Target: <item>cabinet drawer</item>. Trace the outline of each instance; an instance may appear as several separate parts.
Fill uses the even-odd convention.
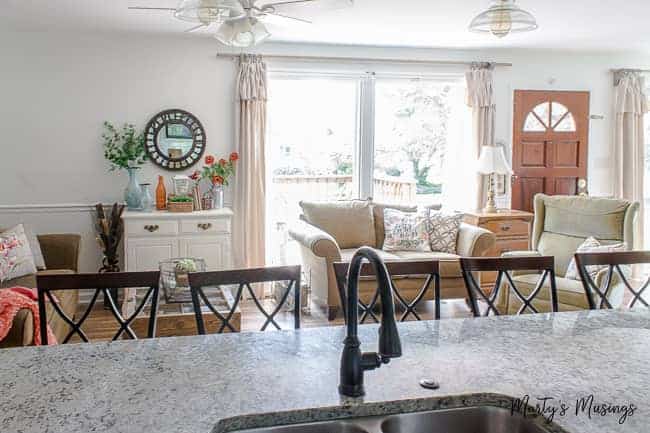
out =
[[[191,220],[185,220],[181,221],[181,232],[185,234],[222,233],[230,233],[230,220],[226,219],[217,219],[207,220],[193,219]]]
[[[136,237],[142,237],[168,235],[174,235],[178,234],[178,222],[175,220],[135,220],[127,222],[126,227],[126,232],[127,236]]]
[[[529,223],[525,221],[517,220],[511,220],[507,221],[490,221],[480,225],[484,228],[493,232],[497,236],[505,237],[506,236],[528,236],[529,232]]]

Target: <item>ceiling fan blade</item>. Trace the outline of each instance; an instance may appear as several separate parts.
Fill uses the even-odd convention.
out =
[[[209,24],[200,24],[198,25],[185,30],[183,31],[186,33],[194,32],[195,31],[202,28],[209,27]]]
[[[264,12],[264,15],[260,18],[264,21],[268,21],[274,24],[281,25],[278,19],[282,20],[282,21],[286,20],[290,20],[296,22],[304,24],[313,24],[313,22],[306,19],[295,17],[290,16],[282,14],[275,12]]]
[[[151,10],[170,11],[174,11],[177,9],[175,8],[155,7],[143,7],[135,6],[133,7],[128,7],[128,9],[133,10]]]

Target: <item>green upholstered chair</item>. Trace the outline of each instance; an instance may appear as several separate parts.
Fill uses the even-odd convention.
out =
[[[625,243],[628,249],[634,249],[634,230],[639,208],[638,203],[620,199],[598,198],[583,196],[552,196],[537,194],[534,199],[534,220],[532,234],[532,251],[517,251],[504,254],[504,256],[539,255],[555,257],[555,268],[559,306],[559,311],[570,311],[590,308],[581,280],[565,278],[568,267],[578,247],[590,236],[594,237],[604,244]],[[539,275],[519,271],[513,277],[519,289],[527,294],[534,289]],[[519,300],[509,295],[509,290],[501,290],[497,302],[500,311],[516,312],[521,305]],[[615,281],[609,299],[613,306],[621,305],[623,301],[624,288],[621,281]],[[539,311],[551,311],[547,290],[543,290],[539,299],[534,303]],[[601,284],[606,276],[606,270],[602,270],[595,278],[596,284]]]

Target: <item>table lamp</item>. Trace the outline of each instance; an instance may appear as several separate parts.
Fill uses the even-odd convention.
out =
[[[489,177],[487,201],[483,212],[488,213],[495,213],[497,210],[494,199],[495,195],[494,188],[494,175],[508,175],[513,173],[505,157],[502,146],[496,146],[486,145],[482,147],[478,163],[477,171],[484,175],[489,175]]]

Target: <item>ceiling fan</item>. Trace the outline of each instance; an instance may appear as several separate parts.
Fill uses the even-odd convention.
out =
[[[352,6],[355,0],[270,0],[266,2],[255,0],[181,0],[176,8],[136,6],[128,7],[132,10],[163,11],[171,11],[174,17],[181,20],[198,24],[185,31],[190,32],[213,25],[219,25],[214,36],[222,43],[229,46],[246,48],[256,45],[267,39],[271,34],[265,24],[282,26],[288,23],[296,23],[311,24],[310,20],[299,16],[305,13],[339,9]]]

